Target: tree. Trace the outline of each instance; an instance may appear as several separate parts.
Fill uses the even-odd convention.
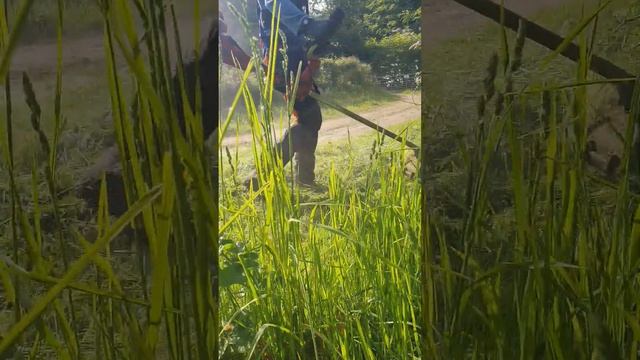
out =
[[[376,75],[390,85],[396,85],[401,82],[406,83],[406,77],[414,77],[420,62],[420,50],[411,47],[420,39],[420,28],[421,0],[317,0],[310,2],[311,8],[317,10],[325,15],[336,7],[342,8],[346,14],[345,21],[341,30],[336,34],[335,41],[336,47],[332,53],[337,56],[355,56],[362,61],[371,64]]]
[[[368,35],[379,40],[394,33],[403,32],[420,33],[420,28],[421,0],[371,0],[366,7],[367,11],[364,16],[364,23],[367,28]]]

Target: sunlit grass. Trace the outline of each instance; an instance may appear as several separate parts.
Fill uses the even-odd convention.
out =
[[[251,148],[220,150],[221,185],[221,318],[223,327],[221,342],[223,358],[246,357],[268,359],[404,359],[420,357],[418,320],[420,316],[418,239],[420,204],[418,180],[404,177],[404,154],[400,144],[370,136],[321,146],[317,154],[318,188],[304,188],[292,183],[291,164],[284,167],[272,151],[276,139],[270,129],[288,125],[287,107],[273,107],[267,84],[259,71],[257,78],[263,91],[258,98],[251,96],[244,82],[239,88],[245,109],[251,109],[248,116],[254,141]],[[249,165],[256,164],[263,187],[247,193],[241,185]],[[228,114],[223,111],[223,119],[233,117],[233,107]]]

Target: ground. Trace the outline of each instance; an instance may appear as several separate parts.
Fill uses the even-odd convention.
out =
[[[492,21],[485,18],[477,13],[462,6],[456,3],[452,0],[427,0],[423,2],[422,14],[423,28],[423,37],[422,42],[423,48],[428,54],[430,49],[440,44],[444,41],[450,40],[456,38],[469,36],[475,34],[479,26],[487,25]],[[535,20],[540,11],[551,9],[558,9],[564,5],[571,4],[572,0],[540,0],[536,1],[522,0],[504,0],[504,6],[517,13]],[[428,71],[428,67],[424,70]]]
[[[104,38],[101,29],[95,29],[83,34],[76,34],[64,38],[62,49],[63,53],[63,66],[65,70],[66,77],[73,81],[74,69],[93,65],[104,66]],[[54,38],[43,36],[40,40],[22,45],[16,49],[11,65],[11,72],[14,76],[26,71],[35,78],[54,75],[57,55],[57,46]],[[183,15],[178,21],[183,49],[193,49],[195,24],[193,18]],[[207,32],[215,16],[208,14],[202,17],[200,24],[201,35]],[[173,43],[173,33],[169,33],[170,43]],[[175,56],[174,49],[170,48],[171,53]]]
[[[429,1],[424,8],[424,61],[423,96],[427,178],[423,183],[428,203],[423,212],[428,227],[423,245],[429,260],[423,295],[429,310],[425,340],[432,351],[430,358],[466,358],[470,357],[525,358],[533,354],[537,358],[612,358],[610,354],[619,353],[619,358],[636,356],[636,340],[631,340],[636,321],[613,320],[618,314],[637,309],[638,286],[630,286],[612,296],[602,295],[625,282],[616,280],[632,275],[624,269],[635,268],[636,256],[627,254],[637,243],[632,209],[637,209],[637,201],[625,185],[628,173],[616,182],[605,182],[586,169],[576,134],[585,112],[606,109],[609,96],[595,91],[582,98],[582,92],[600,87],[575,84],[582,79],[602,80],[594,74],[579,74],[577,64],[557,57],[545,69],[541,62],[551,51],[526,40],[521,69],[514,74],[514,112],[500,111],[496,117],[492,100],[484,116],[479,115],[478,101],[490,92],[482,83],[491,76],[490,58],[494,54],[505,60],[500,27],[447,1]],[[596,31],[590,26],[585,33],[594,46],[593,51],[636,74],[639,70],[637,60],[637,1],[614,1],[598,19]],[[583,1],[505,1],[505,5],[566,36],[595,6],[582,10]],[[505,78],[499,66],[494,84],[498,92],[504,87]],[[551,91],[553,107],[544,102],[540,88]],[[506,32],[512,60],[515,40],[514,32]],[[428,7],[440,10],[429,18]],[[519,95],[525,87],[538,90]],[[490,24],[489,28],[477,28],[481,23]],[[566,84],[566,90],[552,90]],[[619,115],[619,107],[611,110]]]
[[[369,110],[359,114],[383,127],[396,126],[415,119],[419,117],[420,113],[420,107],[418,95],[408,95],[399,95],[400,99],[391,102],[378,107],[374,110]],[[320,143],[325,143],[329,144],[336,141],[341,141],[348,136],[358,137],[363,134],[374,130],[366,126],[347,116],[337,116],[331,117],[324,121],[319,137]],[[236,145],[243,147],[249,145],[252,141],[252,135],[246,133],[239,136],[229,135],[223,139],[222,146]],[[284,126],[277,130],[283,131]]]
[[[445,64],[438,58],[446,54],[465,54],[465,50],[457,49],[448,50],[449,46],[468,46],[469,50],[465,56],[470,56],[474,49],[480,49],[472,43],[483,43],[487,40],[486,32],[478,32],[478,27],[488,25],[496,30],[500,25],[452,1],[444,0],[425,1],[423,8],[423,46],[426,78],[428,84],[434,84],[430,81],[447,81],[453,85],[436,86],[431,97],[429,86],[425,87],[426,96],[431,99],[427,104],[440,102],[436,98],[448,98],[443,93],[458,92],[460,97],[465,100],[459,103],[464,107],[470,106],[466,111],[472,108],[478,88],[473,85],[467,88],[450,89],[460,85],[465,74],[478,74],[483,65],[463,66],[464,60],[453,60],[457,66],[448,65],[448,70],[441,69]],[[617,95],[611,86],[593,86],[588,89],[591,99],[589,123],[602,123],[589,133],[589,139],[598,145],[591,164],[600,170],[605,170],[611,154],[622,157],[622,142],[610,125],[614,126],[620,134],[624,134],[626,127],[625,109],[617,104]],[[571,0],[545,0],[541,1],[505,0],[503,5],[519,14],[563,35],[577,22],[579,12],[575,10],[577,3]],[[547,55],[549,51],[529,41],[525,46],[536,50],[535,56]],[[447,124],[438,124],[439,127],[466,128],[465,122],[454,121]],[[481,52],[476,52],[472,57],[482,64],[488,60],[488,53],[483,52],[485,57],[480,57]],[[579,4],[587,6],[588,11],[594,10],[595,1],[587,1]],[[557,64],[571,65],[570,61],[562,59]],[[559,14],[570,14],[558,22]],[[494,37],[496,51],[499,44],[498,37]],[[444,70],[451,74],[448,79],[442,74]],[[608,59],[616,61],[618,53]],[[472,79],[479,85],[479,78]],[[606,58],[611,54],[600,54]],[[603,122],[603,117],[610,119]],[[431,123],[426,126],[435,125]]]

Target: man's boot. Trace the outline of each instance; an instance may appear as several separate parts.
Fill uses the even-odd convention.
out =
[[[260,187],[260,185],[258,175],[256,170],[253,170],[249,176],[248,176],[244,182],[244,186],[248,191],[251,187],[254,191],[257,191]]]
[[[298,152],[295,157],[295,167],[297,179],[296,179],[298,183],[303,185],[310,186],[315,186],[315,154],[312,152]]]
[[[297,148],[300,148],[300,141],[304,136],[304,130],[299,124],[295,124],[291,129],[287,130],[282,138],[276,145],[276,152],[278,152],[285,166],[291,159]],[[253,186],[253,190],[257,190],[260,186],[258,175],[256,170],[253,170],[251,174],[245,179],[244,186],[248,189]]]
[[[295,173],[297,178],[297,182],[301,184],[311,186],[315,185],[315,164],[316,162],[315,153],[318,141],[318,131],[305,125],[303,125],[299,134],[300,145],[297,149],[295,156]]]

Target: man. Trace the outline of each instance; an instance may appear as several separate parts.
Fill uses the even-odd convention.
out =
[[[275,89],[282,93],[286,94],[287,87],[296,75],[300,66],[301,72],[294,102],[293,125],[284,135],[276,148],[285,166],[296,153],[296,161],[295,168],[298,182],[307,185],[313,185],[315,181],[315,152],[318,140],[318,133],[321,127],[322,116],[318,101],[308,96],[314,85],[312,76],[319,69],[319,61],[313,52],[308,55],[309,49],[322,47],[335,32],[341,23],[344,15],[340,9],[336,9],[327,20],[318,20],[311,18],[308,14],[308,2],[304,0],[257,0],[257,8],[259,23],[259,35],[264,65],[268,64],[271,40],[271,28],[272,18],[280,13],[280,23],[279,28],[284,35],[286,41],[287,59],[287,76],[281,72],[283,57],[279,50],[283,45],[281,40],[277,46]],[[246,186],[257,185],[257,178],[255,170],[245,184]],[[306,37],[312,38],[311,42],[307,41]]]
[[[328,20],[318,20],[311,18],[308,14],[308,0],[257,0],[257,9],[259,24],[259,35],[264,59],[268,58],[271,30],[272,17],[277,16],[279,11],[280,21],[279,28],[285,35],[287,44],[288,72],[296,72],[301,62],[304,69],[307,64],[306,53],[307,41],[304,36],[312,38],[317,45],[326,41],[334,33],[342,20],[343,14],[341,10],[337,9]]]
[[[200,111],[202,115],[202,125],[205,141],[218,127],[218,83],[217,79],[218,63],[218,24],[214,21],[204,42],[203,50],[199,57],[190,59],[186,61],[183,68],[185,81],[185,89],[191,111],[195,108],[196,80],[198,77],[201,97]],[[79,196],[87,201],[88,205],[92,208],[98,208],[99,190],[103,171],[106,177],[110,211],[111,215],[118,216],[122,215],[127,209],[125,194],[125,188],[120,167],[119,151],[116,145],[105,150],[100,158],[89,168],[85,171],[79,191]],[[177,104],[178,126],[184,133],[186,126],[183,111],[183,107],[179,78],[177,72],[173,75],[174,89],[174,98]]]
[[[204,44],[203,50],[198,59],[191,59],[184,64],[183,72],[185,80],[185,89],[191,110],[195,110],[196,86],[196,79],[199,78],[200,86],[202,123],[205,141],[217,129],[218,123],[217,119],[218,115],[218,100],[217,96],[218,88],[218,45],[218,24],[213,23]],[[180,91],[180,83],[177,73],[173,78],[175,92],[174,97],[176,101],[178,112],[178,120],[183,133],[185,129],[182,99]],[[199,74],[195,73],[198,68]]]

